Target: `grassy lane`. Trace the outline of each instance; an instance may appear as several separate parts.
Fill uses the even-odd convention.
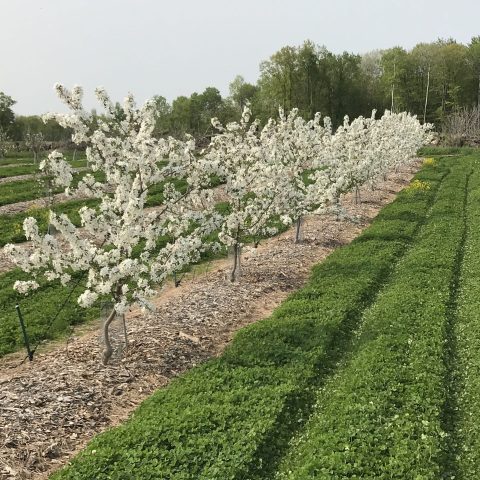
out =
[[[476,171],[471,180],[472,190],[468,204],[467,231],[463,266],[461,271],[459,287],[459,297],[457,303],[457,320],[454,332],[457,346],[455,358],[456,373],[454,387],[457,397],[452,425],[453,435],[452,450],[455,454],[456,462],[456,480],[478,480],[480,470],[480,237],[479,233],[480,215],[480,162],[477,162]]]
[[[318,393],[316,408],[301,436],[297,438],[283,461],[276,478],[301,480],[314,478],[325,479],[364,478],[387,479],[439,479],[450,467],[445,417],[449,412],[447,406],[450,348],[445,346],[451,339],[450,307],[454,296],[465,228],[465,201],[472,160],[451,160],[451,173],[442,184],[427,223],[423,226],[418,239],[405,257],[398,265],[391,281],[381,292],[376,302],[365,312],[354,350],[335,376]]]
[[[26,241],[23,231],[23,221],[28,217],[34,217],[37,221],[39,225],[39,232],[46,233],[48,225],[49,213],[49,208],[38,208],[28,211],[11,215],[5,214],[0,216],[0,248],[9,243],[20,243]],[[77,211],[84,205],[94,208],[99,202],[95,199],[82,199],[80,200],[72,200],[59,203],[53,206],[52,210],[58,213],[65,213],[76,226],[80,226],[80,217]],[[151,187],[144,207],[154,207],[162,204],[164,183]],[[180,191],[184,191],[187,187],[187,183],[181,179],[175,179],[175,187]],[[211,184],[212,188],[218,185],[218,179],[213,179]],[[75,186],[83,175],[82,173],[74,181]],[[95,176],[101,178],[101,174],[96,173]]]
[[[144,402],[129,422],[96,438],[69,468],[55,475],[55,479],[79,479],[94,478],[98,480],[129,478],[154,479],[210,480],[268,478],[268,472],[273,472],[292,435],[308,416],[317,386],[330,374],[350,343],[352,331],[366,307],[373,302],[380,285],[386,282],[393,268],[414,240],[435,197],[436,189],[446,172],[442,165],[420,172],[417,178],[431,183],[431,190],[399,194],[396,201],[384,208],[370,227],[347,247],[337,250],[324,262],[316,267],[306,287],[291,296],[269,318],[241,330],[223,356],[192,370]]]
[[[23,175],[28,175],[38,173],[38,164],[32,164],[26,165],[8,165],[0,167],[0,178],[5,178]],[[85,167],[87,164],[86,159],[77,159],[69,162],[72,167],[75,168]],[[18,164],[19,163],[24,163],[19,160]]]
[[[17,164],[29,164],[34,165],[33,153],[26,151],[21,152],[9,152],[7,157],[0,158],[0,167],[5,166],[14,167],[19,165]],[[85,151],[80,150],[75,152],[75,160],[82,160],[86,161],[86,156]],[[63,153],[65,159],[70,162],[74,161],[74,151],[69,151]],[[47,156],[49,152],[43,152],[40,156],[40,161]]]
[[[22,180],[0,184],[0,206],[7,205],[13,203],[47,197],[48,193],[40,182],[40,176],[39,179]],[[76,188],[80,180],[88,173],[92,173],[93,172],[82,171],[74,173],[71,187]],[[97,181],[103,181],[104,177],[103,173],[96,172],[92,174]],[[57,194],[65,191],[65,187],[55,187],[52,193]]]
[[[39,227],[40,233],[46,233],[48,225],[49,213],[49,209],[45,208],[40,208],[12,215],[0,215],[0,248],[9,243],[20,243],[26,241],[23,229],[23,222],[28,217],[33,217],[37,220]],[[72,200],[55,205],[52,210],[58,213],[63,213],[67,215],[75,225],[80,226],[80,218],[77,211],[83,206],[95,207],[98,203],[96,200],[83,200]]]

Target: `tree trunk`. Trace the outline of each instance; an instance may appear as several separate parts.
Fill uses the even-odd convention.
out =
[[[102,364],[107,365],[113,353],[113,349],[110,342],[109,333],[109,327],[112,322],[116,316],[116,312],[114,307],[109,316],[105,322],[103,326],[103,333],[104,349],[102,355]]]
[[[477,105],[479,109],[480,107],[480,73],[479,71],[478,82],[478,86],[477,101]]]
[[[427,75],[427,80],[426,93],[424,109],[423,122],[425,125],[426,121],[426,116],[428,101],[429,90],[430,80],[430,67],[429,67]]]
[[[360,192],[360,190],[358,186],[356,187],[355,188],[355,204],[357,204],[361,203]]]
[[[394,60],[394,66],[393,64],[394,70],[393,79],[392,83],[391,94],[391,111],[393,114],[394,110],[394,95],[396,76],[396,63]]]
[[[122,316],[123,328],[124,334],[125,346],[125,350],[128,346],[128,335],[126,325],[126,321],[125,314],[123,314]]]
[[[303,217],[301,216],[300,215],[296,221],[296,228],[295,243],[297,244],[301,242],[302,240],[302,231]]]
[[[335,209],[335,220],[338,221],[340,220],[340,201],[339,197],[335,197],[334,201]]]
[[[240,243],[236,242],[233,247],[234,251],[234,264],[233,268],[231,272],[230,280],[231,282],[235,282],[241,275],[241,248]]]

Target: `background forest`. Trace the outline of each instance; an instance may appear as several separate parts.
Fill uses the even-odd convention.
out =
[[[260,75],[256,84],[247,83],[240,74],[230,83],[230,95],[224,98],[216,87],[208,87],[203,92],[175,98],[171,104],[161,95],[156,96],[158,115],[156,135],[180,137],[187,133],[207,142],[212,130],[210,119],[217,116],[222,123],[237,119],[245,104],[249,101],[254,115],[264,121],[275,114],[280,105],[287,111],[296,106],[304,118],[311,118],[317,111],[332,118],[335,127],[341,123],[345,114],[354,117],[361,115],[369,116],[372,109],[382,110],[406,111],[416,114],[421,121],[435,123],[439,131],[449,113],[480,106],[480,36],[476,36],[467,46],[450,39],[418,44],[410,50],[399,47],[372,51],[361,55],[350,53],[334,54],[324,47],[307,40],[299,47],[285,46],[260,64]],[[57,142],[68,141],[71,134],[52,122],[44,124],[39,116],[15,116],[12,109],[15,100],[0,91],[0,134],[15,142],[22,142],[31,134],[41,133],[44,141]]]

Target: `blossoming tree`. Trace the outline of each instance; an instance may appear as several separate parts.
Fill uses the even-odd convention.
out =
[[[217,119],[212,119],[212,123],[219,133],[213,137],[205,156],[211,170],[216,173],[224,184],[224,190],[227,203],[227,209],[220,219],[218,237],[220,242],[233,249],[234,262],[230,277],[234,282],[240,270],[241,247],[249,236],[257,240],[261,237],[274,235],[278,230],[276,223],[285,211],[288,202],[286,186],[288,182],[288,167],[275,156],[275,137],[266,133],[272,125],[270,121],[261,133],[258,120],[251,122],[251,112],[248,106],[244,110],[240,122],[231,122],[224,127]]]
[[[103,89],[97,89],[96,94],[105,109],[105,116],[92,125],[90,116],[82,107],[82,89],[75,86],[71,92],[57,84],[56,89],[59,96],[70,109],[70,113],[50,115],[62,126],[73,128],[73,142],[87,144],[86,155],[93,171],[103,175],[86,174],[75,190],[98,201],[95,208],[84,206],[79,211],[82,224],[78,228],[67,215],[50,213],[50,221],[58,233],[54,235],[41,234],[34,218],[27,218],[24,223],[25,236],[33,243],[33,251],[28,254],[14,245],[5,247],[12,258],[24,271],[31,272],[35,278],[42,275],[49,281],[59,279],[65,286],[82,272],[86,277],[86,284],[77,302],[84,307],[90,306],[99,298],[110,299],[114,305],[103,327],[104,349],[102,362],[107,363],[113,352],[109,336],[109,326],[117,315],[123,316],[132,304],[146,305],[145,299],[154,293],[153,287],[187,264],[198,259],[202,250],[202,238],[214,227],[211,192],[204,188],[210,178],[196,167],[193,141],[180,142],[171,138],[166,140],[152,137],[155,120],[153,102],[148,102],[141,108],[137,108],[131,95],[127,96],[120,116]],[[53,175],[56,183],[65,187],[71,193],[72,171],[60,152],[52,152],[41,166]],[[146,203],[151,188],[161,185],[163,200],[159,207],[147,210]],[[24,293],[39,286],[36,279],[25,282],[17,281],[14,288]],[[170,240],[162,243],[158,240],[166,237]],[[178,178],[184,180],[179,188]]]
[[[278,120],[270,119],[262,131],[260,139],[266,144],[265,153],[272,157],[270,162],[281,167],[281,178],[276,181],[281,182],[278,209],[282,222],[287,225],[296,223],[295,239],[296,243],[300,242],[302,222],[304,216],[309,213],[314,212],[318,213],[323,212],[332,200],[332,191],[335,187],[335,182],[330,179],[329,172],[324,168],[314,168],[324,154],[323,137],[326,133],[326,129],[320,123],[321,118],[320,114],[316,114],[314,118],[307,121],[298,115],[298,109],[294,109],[287,114],[280,107]]]

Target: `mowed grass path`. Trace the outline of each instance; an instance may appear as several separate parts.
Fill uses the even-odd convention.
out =
[[[474,186],[478,187],[478,176],[472,179],[473,160],[465,160],[451,164],[451,172],[441,186],[427,222],[422,228],[417,240],[403,260],[398,264],[390,282],[382,290],[377,299],[364,313],[353,351],[316,397],[316,407],[304,430],[292,444],[276,478],[301,479],[314,478],[331,479],[350,478],[427,479],[456,478],[455,451],[450,439],[452,435],[452,395],[456,394],[451,385],[455,313],[459,267],[462,260],[466,230],[467,200]]]
[[[457,305],[462,283],[460,279],[469,240],[471,198],[478,185],[480,167],[474,157],[441,159],[434,167],[425,167],[416,177],[430,185],[430,189],[401,192],[394,202],[383,209],[370,227],[351,244],[334,252],[326,261],[315,267],[308,285],[288,298],[269,318],[241,330],[222,356],[194,369],[145,401],[126,424],[97,437],[68,467],[51,478],[60,479],[221,479],[386,478],[438,479],[460,470],[457,455],[463,448],[452,441],[460,420],[452,421],[453,407],[460,394],[452,365],[459,357],[456,345]]]

